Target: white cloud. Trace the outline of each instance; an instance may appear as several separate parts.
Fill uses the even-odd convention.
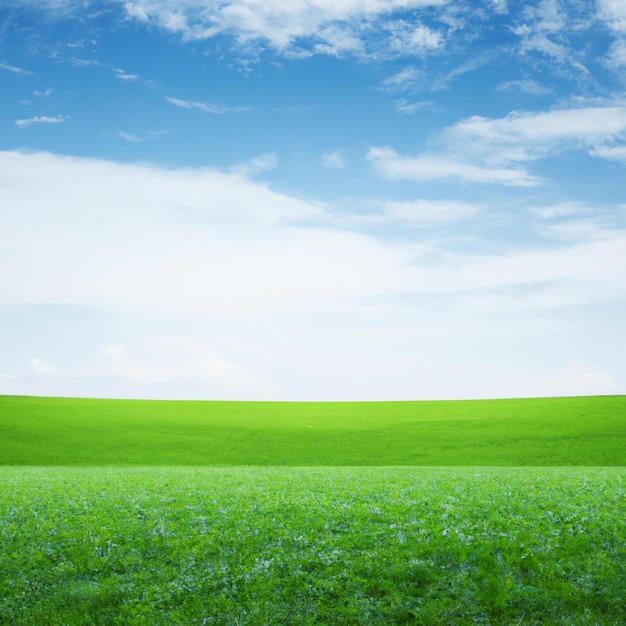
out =
[[[0,154],[0,255],[0,314],[27,311],[35,302],[60,311],[69,303],[97,313],[80,332],[70,318],[60,340],[59,324],[17,313],[1,340],[0,383],[3,392],[169,397],[311,399],[369,399],[533,394],[553,372],[565,370],[572,361],[595,363],[619,382],[621,362],[594,358],[593,347],[610,341],[616,355],[626,290],[626,238],[619,231],[590,242],[551,241],[548,250],[515,250],[492,256],[440,249],[437,245],[356,233],[329,208],[278,193],[240,172],[198,168],[167,169],[34,153],[4,152]],[[431,223],[470,219],[482,209],[469,203],[418,200],[413,203],[383,202],[383,218]],[[606,302],[620,314],[604,316],[600,326],[585,311]],[[46,355],[45,364],[30,361],[30,371],[19,373],[19,367],[34,355]],[[588,337],[590,348],[581,347],[580,336]],[[52,372],[46,377],[31,375],[38,370]]]
[[[0,69],[2,69],[18,75],[29,75],[33,73],[13,65],[6,62],[0,62]]]
[[[618,68],[626,67],[626,39],[621,39],[614,42],[610,47],[606,56],[606,61],[609,67]]]
[[[590,209],[584,205],[576,202],[565,202],[560,204],[533,207],[529,207],[530,212],[544,219],[549,219],[566,217],[579,216],[579,215],[589,213]]]
[[[138,80],[139,76],[135,74],[130,74],[121,69],[117,68],[111,68],[117,78],[120,80],[129,81]]]
[[[498,90],[510,93],[518,92],[521,93],[525,93],[538,96],[551,94],[553,90],[540,84],[540,83],[535,80],[528,79],[524,80],[505,81],[498,86]]]
[[[333,24],[325,27],[317,34],[322,41],[313,47],[313,52],[335,56],[342,56],[346,54],[351,54],[360,55],[364,53],[364,45],[361,39],[354,33],[345,27],[343,28]],[[295,54],[307,54],[299,51]]]
[[[26,119],[22,119],[16,120],[15,125],[19,128],[24,128],[33,124],[54,124],[63,123],[67,119],[63,116],[59,115],[54,117],[48,116],[37,116],[30,118]]]
[[[508,12],[508,1],[506,0],[492,0],[496,13],[500,14],[504,14]]]
[[[21,284],[10,281],[22,296],[62,302],[76,298],[101,306],[109,302],[142,310],[154,307],[184,311],[220,311],[240,314],[249,305],[258,310],[317,308],[341,294],[348,299],[364,290],[384,288],[374,277],[408,253],[392,253],[385,245],[375,244],[364,236],[321,229],[314,232],[289,225],[313,221],[325,224],[326,218],[322,208],[272,191],[264,184],[251,182],[241,171],[229,173],[205,169],[166,170],[36,154],[4,153],[1,163],[4,172],[22,189],[19,204],[5,198],[3,204],[12,208],[13,229],[3,228],[3,240],[14,248],[24,246],[15,261],[31,269]]]
[[[332,152],[326,153],[322,156],[322,167],[329,169],[340,169],[346,166],[345,160],[342,154],[342,150],[339,149]]]
[[[461,121],[446,130],[444,136],[452,146],[483,156],[488,162],[501,163],[530,160],[552,155],[565,150],[578,149],[594,149],[599,146],[626,139],[626,107],[615,106],[557,110],[537,113],[532,112],[516,111],[499,120],[474,116]]]
[[[152,140],[167,133],[169,131],[160,130],[162,131],[150,131],[137,136],[137,134],[124,131],[118,131],[114,134],[129,143],[141,143],[145,141]]]
[[[591,155],[611,160],[615,160],[626,164],[626,145],[621,145],[617,146],[597,146],[590,151]]]
[[[277,154],[272,152],[273,153],[267,153],[251,159],[249,161],[242,163],[230,168],[231,172],[240,176],[248,178],[259,174],[265,171],[274,169],[277,167],[279,159]]]
[[[122,131],[118,131],[117,134],[119,137],[130,143],[137,143],[141,142],[141,139],[136,136],[136,135]]]
[[[532,23],[532,28],[537,31],[552,33],[557,33],[562,31],[567,25],[567,17],[559,0],[541,0],[535,5],[528,5],[524,7],[524,14],[527,21]]]
[[[522,13],[522,23],[512,31],[520,37],[520,51],[522,55],[546,57],[550,64],[545,66],[550,70],[559,73],[571,74],[573,68],[575,76],[589,77],[591,74],[585,64],[588,60],[584,49],[574,40],[577,34],[590,27],[593,22],[593,13],[585,3],[563,3],[559,0],[542,0],[536,4],[524,6]]]
[[[401,114],[412,114],[425,109],[431,109],[436,108],[435,103],[429,100],[417,101],[412,102],[404,99],[398,99],[394,101],[394,107],[397,112]]]
[[[389,77],[382,82],[381,87],[384,90],[393,93],[401,93],[407,91],[411,91],[417,82],[423,80],[424,76],[423,72],[412,66],[409,66]]]
[[[598,0],[598,4],[599,14],[602,19],[606,20],[613,29],[620,32],[626,32],[626,6],[622,0]]]
[[[608,106],[536,112],[515,111],[503,118],[493,119],[477,116],[467,118],[445,129],[436,140],[442,148],[438,153],[423,153],[416,156],[402,156],[390,147],[371,147],[366,155],[375,173],[388,179],[422,181],[454,178],[466,181],[526,187],[538,185],[543,181],[517,164],[554,156],[566,150],[586,150],[589,155],[623,162],[626,158],[624,143],[626,139],[626,107]]]
[[[529,212],[541,219],[536,224],[536,231],[543,236],[565,241],[578,241],[609,240],[616,237],[620,238],[624,236],[623,222],[620,218],[619,211],[603,210],[577,202],[565,202],[554,205],[528,207]]]
[[[221,114],[239,112],[248,111],[250,107],[228,107],[220,105],[209,105],[205,103],[196,101],[184,100],[167,96],[166,101],[178,107],[188,109],[196,109],[213,114]]]
[[[385,216],[419,223],[427,223],[450,222],[472,218],[484,211],[485,207],[475,204],[453,201],[439,201],[418,199],[414,201],[394,201],[385,203]]]
[[[531,186],[537,184],[538,180],[521,169],[484,167],[460,160],[446,155],[438,156],[426,154],[415,157],[404,157],[399,155],[393,150],[389,148],[371,147],[368,152],[367,157],[372,163],[375,172],[384,177],[391,179],[422,180],[432,180],[450,178],[457,178],[467,181],[485,183],[495,183],[518,186]]]
[[[414,55],[420,55],[427,51],[435,50],[443,46],[444,43],[442,35],[423,25],[410,23],[404,20],[400,20],[386,25],[386,29],[390,31],[389,46],[390,50],[397,52],[403,56]]]
[[[585,219],[572,219],[543,226],[539,231],[542,235],[566,241],[576,241],[605,240],[619,235],[614,228],[608,228],[604,227],[601,221],[590,217]]]
[[[381,90],[394,94],[429,92],[435,92],[448,89],[453,81],[466,74],[477,70],[486,65],[493,60],[494,52],[490,50],[486,53],[481,53],[470,55],[451,69],[430,74],[413,66],[409,66],[384,80],[380,86]]]
[[[174,5],[166,0],[134,0],[123,4],[128,16],[146,22],[153,22],[162,28],[179,34],[186,39],[205,39],[220,34],[233,34],[241,44],[265,42],[277,51],[292,52],[305,49],[312,52],[336,55],[347,52],[361,54],[364,49],[363,41],[375,20],[385,20],[395,12],[431,6],[443,6],[448,0],[350,0],[339,2],[327,0],[311,0],[307,2],[285,2],[281,0],[268,0],[262,3],[255,0],[234,0],[214,4],[199,3],[195,0],[181,0]],[[426,48],[435,47],[437,35],[422,27],[413,30],[411,47],[421,52]]]

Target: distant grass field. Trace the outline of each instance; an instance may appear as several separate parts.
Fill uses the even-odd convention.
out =
[[[0,396],[0,465],[139,465],[214,465],[359,466],[382,465],[465,466],[619,466],[626,464],[626,396],[584,397],[538,399],[425,402],[320,403],[131,401]]]

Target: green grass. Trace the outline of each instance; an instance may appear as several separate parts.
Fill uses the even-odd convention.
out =
[[[506,625],[613,626],[626,623],[626,396],[445,402],[352,403],[150,402],[0,396],[0,626],[232,626]]]
[[[377,468],[186,468],[0,468],[0,623],[13,626],[162,625],[387,625],[391,624],[448,625],[523,625],[613,626],[626,623],[626,477],[623,469],[558,468],[488,469]]]
[[[75,399],[0,396],[0,465],[212,465],[365,466],[369,465],[518,466],[620,466],[626,463],[626,396],[437,402],[336,403],[176,402]]]

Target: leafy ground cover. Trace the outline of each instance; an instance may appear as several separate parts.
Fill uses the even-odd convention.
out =
[[[220,625],[497,624],[617,625],[626,623],[626,471],[622,468],[277,468],[122,468],[0,467],[0,624],[15,625]]]
[[[17,397],[0,396],[0,465],[213,465],[364,466],[368,465],[517,466],[621,466],[626,464],[626,396],[433,402],[312,403],[234,402],[169,402]]]

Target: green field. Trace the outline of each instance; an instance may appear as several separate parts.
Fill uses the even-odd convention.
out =
[[[623,469],[594,469],[275,468],[5,468],[1,469],[0,528],[0,623],[15,626],[113,624],[123,626],[207,625],[386,625],[545,624],[614,626],[626,623],[626,481]]]
[[[302,403],[151,402],[11,397],[0,397],[0,626],[191,626],[458,625],[511,625],[613,626],[626,623],[626,400],[624,396],[495,401],[387,403]]]
[[[621,466],[626,464],[626,396],[439,402],[337,403],[173,402],[11,397],[0,397],[0,465],[242,465],[337,466],[400,465],[444,466]]]

